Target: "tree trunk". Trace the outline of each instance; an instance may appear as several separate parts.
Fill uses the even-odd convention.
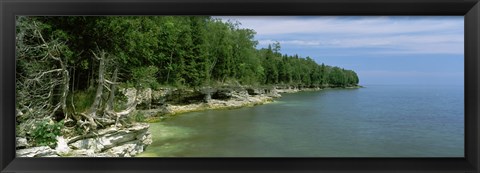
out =
[[[66,101],[69,89],[69,82],[70,76],[68,71],[65,66],[62,66],[63,69],[64,67],[64,81],[63,86],[64,84],[62,96],[61,100],[62,110],[65,116],[64,120],[65,119],[69,118],[68,117],[67,109],[67,105]]]
[[[104,70],[105,66],[104,64],[105,52],[101,51],[103,52],[100,52],[100,57],[99,57],[93,52],[92,52],[95,57],[96,58],[100,60],[99,65],[97,89],[96,92],[94,102],[84,115],[86,117],[90,124],[93,129],[96,129],[97,125],[95,121],[94,122],[94,118],[98,117],[96,115],[98,109],[101,103],[103,91],[104,81]]]
[[[116,82],[117,78],[118,68],[116,68],[113,75],[112,79],[112,83],[110,85],[110,90],[109,101],[107,103],[106,111],[113,111],[114,109],[114,100],[115,94]]]

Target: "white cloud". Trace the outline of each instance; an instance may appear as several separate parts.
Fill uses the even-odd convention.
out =
[[[303,19],[298,17],[270,16],[263,16],[261,17],[254,16],[250,17],[217,17],[226,20],[237,20],[242,23],[242,27],[249,28],[253,28],[258,34],[263,35],[288,34],[301,33],[323,33],[321,34],[330,33],[359,34],[393,34],[419,32],[423,32],[443,30],[454,28],[460,25],[463,26],[463,21],[453,20],[448,20],[448,23],[443,20],[433,20],[424,18],[409,20],[395,20],[395,18],[387,17],[364,17],[356,19],[351,19],[339,17],[315,17]]]
[[[389,36],[367,37],[335,39],[315,40],[259,40],[259,45],[263,47],[278,41],[281,45],[290,46],[309,46],[313,48],[323,47],[326,48],[377,48],[389,48],[389,51],[381,50],[373,53],[380,54],[397,53],[401,54],[408,53],[428,53],[464,54],[463,40],[463,37],[459,37],[458,35],[444,35],[440,37],[432,35],[424,35],[422,36]]]
[[[260,16],[253,17],[218,17],[224,20],[236,20],[242,22],[242,27],[254,29],[257,33],[259,39],[259,46],[265,46],[275,41],[279,41],[283,47],[288,46],[301,46],[314,49],[319,47],[328,48],[388,48],[389,51],[381,50],[370,52],[376,54],[436,54],[440,53],[455,54],[464,54],[464,49],[463,20],[456,18],[436,16],[432,17],[355,17],[324,17]]]

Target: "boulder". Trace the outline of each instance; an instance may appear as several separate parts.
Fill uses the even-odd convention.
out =
[[[22,137],[16,137],[16,148],[25,148],[29,146],[29,145],[26,138]]]
[[[71,150],[68,146],[67,142],[66,141],[63,137],[64,136],[58,136],[56,137],[57,143],[57,145],[55,149],[56,153],[61,154],[59,155],[64,155],[68,154]]]

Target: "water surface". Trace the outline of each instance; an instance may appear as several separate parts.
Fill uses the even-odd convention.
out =
[[[283,97],[270,104],[231,110],[213,110],[183,114],[159,123],[152,123],[150,129],[153,135],[154,142],[139,156],[168,157],[321,157],[464,157],[464,99],[463,86],[415,86],[372,85],[359,89],[329,89],[318,91],[283,94]]]

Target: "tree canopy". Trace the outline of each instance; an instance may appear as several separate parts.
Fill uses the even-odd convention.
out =
[[[71,16],[67,17],[28,17],[44,26],[43,35],[49,38],[64,40],[69,52],[67,65],[70,73],[74,75],[72,83],[76,89],[85,89],[94,84],[98,62],[94,58],[90,50],[101,49],[108,53],[110,58],[108,64],[119,68],[120,81],[134,83],[138,85],[163,85],[193,87],[204,86],[232,81],[242,84],[273,85],[277,84],[315,86],[345,86],[358,84],[358,78],[355,72],[322,64],[318,64],[310,57],[303,58],[296,55],[281,55],[280,50],[280,44],[277,42],[264,49],[256,49],[255,30],[239,28],[240,23],[226,22],[206,16],[146,16],[124,17],[100,17]],[[141,76],[149,80],[137,79]]]
[[[155,89],[161,86],[194,88],[222,85],[280,85],[310,87],[344,87],[357,85],[359,81],[357,74],[351,70],[316,63],[312,58],[281,54],[281,45],[277,42],[261,49],[256,49],[258,42],[254,39],[256,32],[251,29],[240,28],[240,23],[226,22],[207,16],[114,16],[110,17],[82,16],[60,16],[37,17],[17,16],[16,45],[17,64],[16,68],[17,102],[17,135],[30,136],[41,145],[51,145],[57,132],[48,129],[60,129],[65,122],[65,128],[74,133],[81,127],[85,133],[92,129],[106,127],[113,124],[117,125],[120,119],[134,111],[137,101],[130,102],[122,107],[115,104],[119,99],[115,99],[116,85],[123,85],[140,89],[151,88]],[[45,127],[32,131],[31,126]],[[38,121],[46,124],[35,125]],[[54,121],[62,124],[50,124]]]
[[[37,17],[18,16],[17,21],[17,95],[24,99],[17,99],[21,104],[28,105],[26,98],[38,97],[37,106],[44,107],[48,103],[51,114],[66,109],[67,97],[73,97],[75,91],[89,92],[98,89],[99,80],[106,80],[101,84],[108,85],[115,78],[115,83],[137,88],[157,88],[161,86],[195,88],[222,84],[247,85],[283,85],[309,87],[343,87],[357,85],[359,81],[357,74],[351,70],[316,63],[312,58],[281,54],[281,45],[277,42],[261,49],[256,49],[258,42],[254,39],[256,32],[251,29],[240,28],[240,22],[224,21],[207,16],[112,16],[108,17],[88,16],[51,16]]]

